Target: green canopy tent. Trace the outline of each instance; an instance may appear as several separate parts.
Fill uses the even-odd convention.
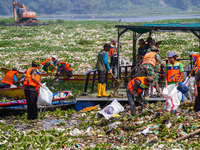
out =
[[[149,33],[150,36],[153,32],[182,32],[193,33],[199,40],[199,47],[200,45],[200,23],[169,23],[167,24],[146,24],[139,26],[121,25],[115,25],[115,28],[118,28],[118,43],[119,47],[118,54],[118,58],[119,60],[120,45],[120,38],[125,32],[129,31],[129,30],[133,32],[133,66],[131,67],[135,67],[136,63],[136,44],[137,40],[142,34],[150,32]],[[118,79],[119,77],[119,61],[118,62]],[[132,73],[135,74],[135,72]],[[200,47],[199,50],[200,52]]]

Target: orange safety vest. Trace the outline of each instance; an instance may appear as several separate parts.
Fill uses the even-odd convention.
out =
[[[140,80],[141,83],[138,89],[137,90],[137,94],[140,95],[142,94],[143,90],[148,88],[150,88],[146,86],[145,83],[146,77],[137,77],[133,79],[128,83],[127,87],[131,94],[133,94],[133,90],[132,92],[133,88],[133,85],[134,87],[135,81],[136,79]]]
[[[111,44],[111,48],[108,53],[108,56],[111,57],[113,56],[114,52],[114,45]],[[116,51],[118,54],[118,45],[116,43]]]
[[[146,53],[143,60],[142,64],[150,64],[154,67],[155,66],[157,62],[155,56],[157,53],[155,52],[148,52],[150,53]]]
[[[167,64],[167,81],[170,82],[177,82],[179,80],[181,72],[180,73],[179,63],[181,62],[176,61],[172,67],[172,64],[170,63]],[[183,78],[179,81],[183,81],[184,79],[184,77],[181,77]]]
[[[198,70],[199,70],[200,66],[200,57],[196,60],[195,64],[196,62],[197,68],[195,72],[196,75]]]
[[[32,67],[28,69],[26,74],[25,79],[23,84],[24,86],[27,85],[36,87],[36,90],[38,90],[39,86],[40,85],[32,80],[32,75],[30,74],[33,69],[38,69],[36,67]],[[38,82],[40,82],[40,75],[37,73],[35,77]]]
[[[194,54],[190,57],[192,58],[195,57],[195,62],[199,57],[200,55],[198,54]]]
[[[16,75],[16,77],[18,72],[16,71],[10,70],[10,71],[6,73],[4,77],[1,81],[3,83],[7,84],[12,85],[14,81],[13,79],[13,75]]]
[[[62,64],[60,65],[65,64],[65,66],[68,71],[72,71],[72,68],[71,68],[69,63],[61,62],[59,62],[58,65],[60,64]],[[63,69],[61,68],[60,68],[61,70]]]

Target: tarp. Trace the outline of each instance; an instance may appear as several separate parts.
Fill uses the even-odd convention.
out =
[[[140,34],[146,33],[152,31],[165,30],[163,31],[175,30],[173,31],[179,30],[187,32],[188,31],[200,31],[200,23],[169,23],[165,24],[146,24],[139,26],[122,25],[117,25],[114,27],[125,28]]]

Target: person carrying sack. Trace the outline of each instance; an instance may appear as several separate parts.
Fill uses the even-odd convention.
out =
[[[105,93],[106,87],[106,72],[109,71],[110,71],[110,67],[108,63],[108,53],[106,53],[110,50],[111,46],[109,43],[105,43],[104,45],[104,49],[99,52],[97,58],[96,68],[98,72],[98,82],[97,97],[106,97],[110,96]]]
[[[40,80],[40,75],[39,71],[41,63],[38,61],[33,61],[32,63],[32,67],[28,69],[26,75],[25,74],[25,79],[23,84],[24,86],[24,90],[27,103],[27,118],[28,120],[32,120],[37,119],[37,99],[39,87],[43,85],[42,84]]]
[[[149,77],[142,76],[141,77],[137,77],[133,79],[128,83],[126,92],[127,94],[128,102],[130,106],[131,114],[132,116],[136,115],[135,106],[135,99],[140,103],[142,102],[142,98],[141,96],[144,90],[144,100],[148,100],[148,94],[149,86],[153,85],[154,83],[154,79],[152,77],[148,76]],[[142,105],[141,106],[142,108]]]

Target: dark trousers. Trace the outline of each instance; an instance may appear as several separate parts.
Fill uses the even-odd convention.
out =
[[[98,70],[98,83],[102,83],[102,84],[106,83],[106,73],[103,71]]]
[[[25,90],[25,95],[27,103],[27,119],[30,120],[37,119],[37,91]]]
[[[113,57],[112,55],[111,59],[110,66],[113,67],[118,65],[118,57]]]
[[[198,95],[195,99],[194,111],[198,112],[199,110],[200,112],[200,88],[198,88]]]

